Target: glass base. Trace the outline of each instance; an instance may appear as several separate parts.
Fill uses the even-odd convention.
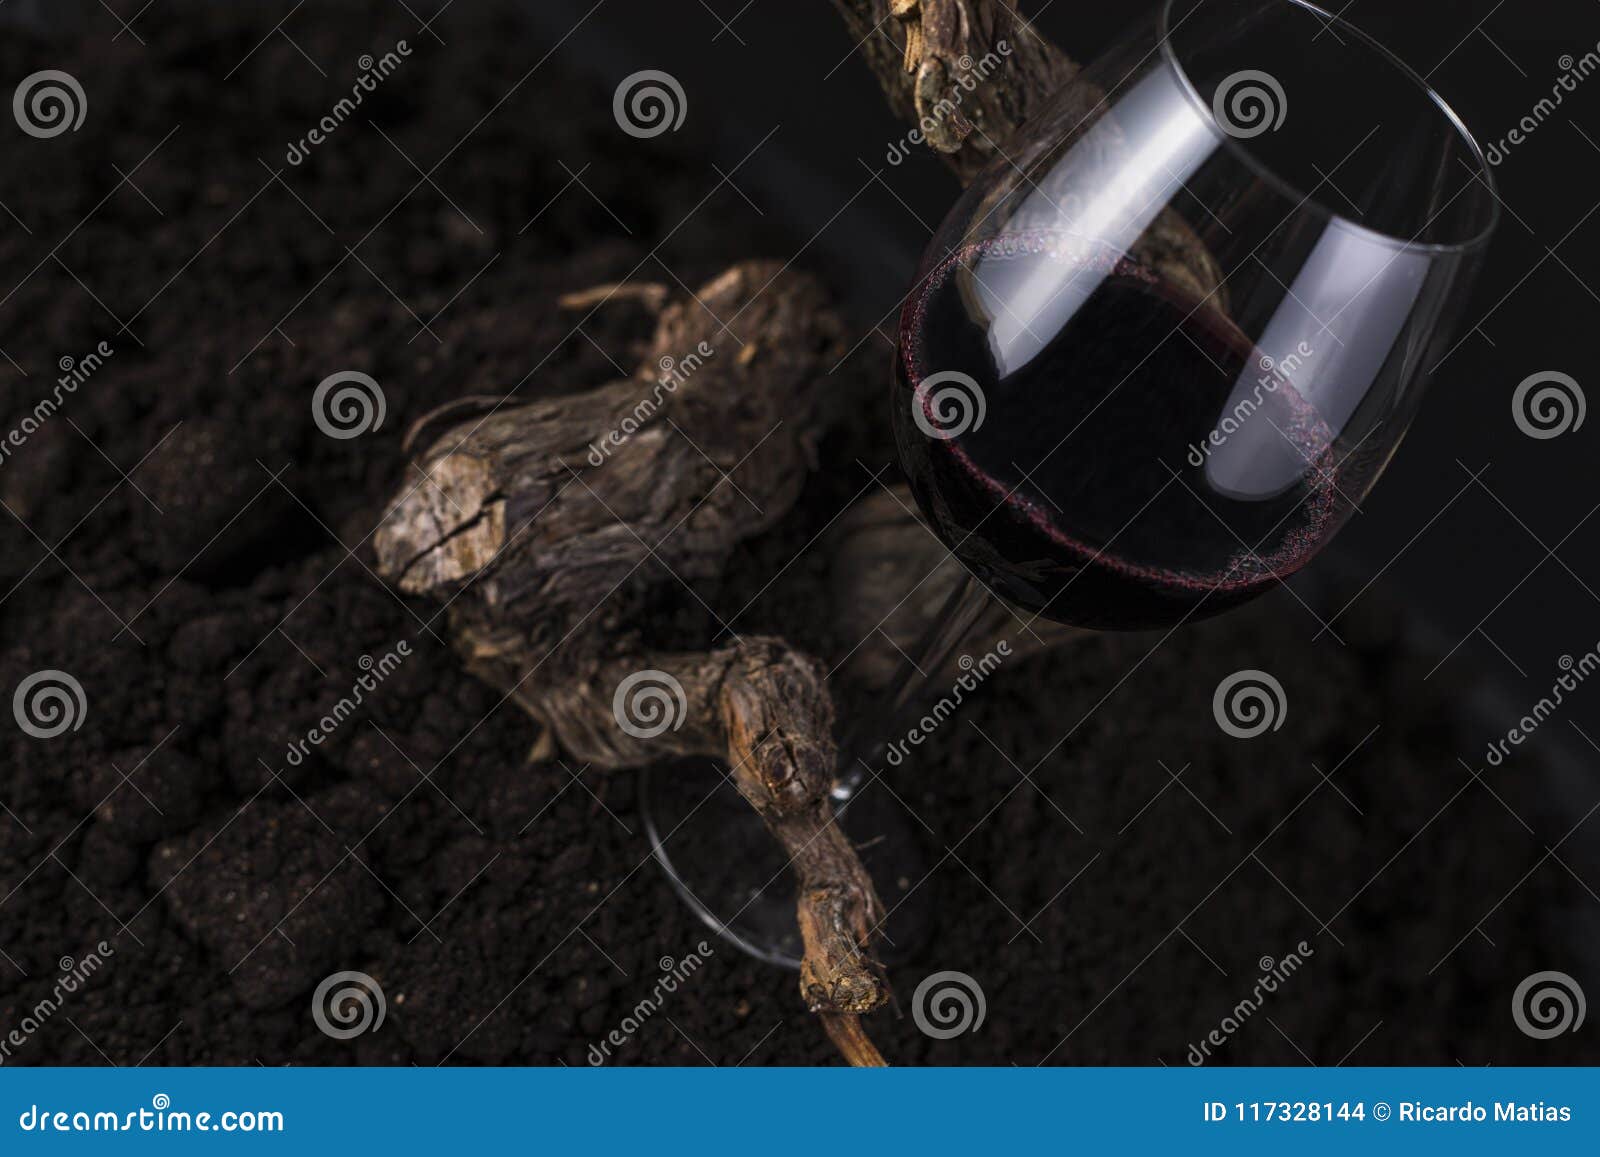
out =
[[[685,902],[719,935],[749,954],[770,963],[797,969],[804,950],[796,918],[796,884],[785,853],[718,763],[700,759],[649,769],[640,774],[640,805],[652,851]],[[928,868],[919,824],[881,783],[869,781],[845,799],[834,799],[835,821],[857,851],[889,915],[875,940],[875,954],[886,964],[905,959],[928,939],[934,920],[934,881],[926,879]]]

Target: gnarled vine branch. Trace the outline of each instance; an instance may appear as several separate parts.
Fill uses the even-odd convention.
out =
[[[829,792],[836,768],[832,700],[820,665],[780,639],[746,637],[714,650],[676,650],[659,645],[649,629],[662,603],[719,574],[736,544],[778,523],[796,500],[823,432],[850,407],[830,393],[829,370],[848,346],[845,327],[815,280],[771,263],[746,261],[689,297],[658,286],[603,286],[562,300],[565,308],[611,308],[624,299],[658,314],[651,346],[632,376],[593,389],[543,391],[535,401],[473,397],[419,422],[411,441],[438,431],[416,463],[426,477],[396,498],[374,540],[380,574],[406,592],[447,602],[453,643],[471,670],[512,697],[572,756],[601,769],[636,768],[686,754],[724,759],[739,789],[785,849],[798,879],[802,997],[852,1064],[883,1064],[859,1018],[888,1002],[890,989],[870,943],[884,910],[854,850],[833,823]],[[1076,65],[1024,23],[1007,0],[834,0],[895,111],[926,128],[926,139],[966,182],[994,158],[1015,129],[1077,73]],[[853,650],[839,677],[866,688],[888,680],[897,633],[904,647],[960,571],[899,495],[882,493],[848,513],[820,547],[833,554],[833,606],[872,639]],[[616,695],[629,679],[657,679],[676,727],[624,728]],[[1203,249],[1186,231],[1174,230],[1170,260],[1201,284],[1218,281]],[[938,111],[960,71],[991,56],[1004,62],[950,114]],[[739,339],[721,327],[717,318],[738,317]],[[1032,640],[1042,646],[1060,636],[1040,629]]]

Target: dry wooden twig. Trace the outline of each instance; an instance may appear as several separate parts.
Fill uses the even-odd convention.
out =
[[[906,121],[925,128],[927,145],[943,156],[965,185],[998,155],[1009,137],[1077,74],[1078,65],[1032,29],[1009,0],[833,0],[883,89],[890,107]],[[993,53],[1005,63],[969,91],[955,92],[960,77]]]
[[[726,759],[740,790],[784,846],[800,881],[803,996],[814,1011],[852,1017],[883,1005],[889,989],[865,948],[883,910],[859,861],[831,819],[828,792],[834,775],[833,710],[818,666],[777,639],[745,638],[712,652],[671,653],[655,648],[649,636],[652,606],[665,590],[717,575],[737,542],[770,526],[790,508],[815,457],[815,441],[828,421],[827,372],[844,350],[843,327],[815,280],[755,261],[735,267],[698,292],[663,307],[649,354],[633,377],[591,391],[500,408],[443,434],[418,462],[427,478],[395,502],[374,540],[380,572],[406,592],[449,600],[452,638],[471,670],[507,692],[548,728],[564,751],[600,769],[635,768],[676,756],[705,755]],[[672,716],[676,727],[625,726],[618,688],[643,675],[638,693]],[[749,339],[740,348],[713,318],[736,316]],[[675,376],[663,387],[661,373],[670,358]]]
[[[602,286],[562,299],[566,308],[601,308],[625,298],[659,314],[649,353],[631,378],[526,403],[474,397],[419,422],[410,439],[447,426],[417,463],[428,478],[396,499],[375,539],[379,571],[404,591],[448,601],[452,639],[470,669],[517,700],[572,757],[603,769],[635,768],[680,755],[726,759],[738,787],[788,853],[798,879],[802,996],[848,1061],[883,1064],[858,1017],[887,1003],[890,989],[869,943],[884,911],[855,852],[833,823],[828,793],[835,773],[833,707],[820,665],[778,638],[744,638],[712,651],[671,650],[650,637],[661,603],[720,573],[733,547],[784,518],[814,463],[816,442],[848,401],[829,397],[827,372],[846,347],[844,327],[816,281],[766,262],[734,266],[691,299],[654,286]],[[1076,73],[1076,65],[1023,24],[1007,0],[835,0],[893,108],[927,128],[926,138],[964,181],[972,180],[1018,126]],[[959,566],[917,520],[906,497],[886,492],[854,509],[829,535],[836,611],[874,639],[855,650],[840,677],[868,687],[888,681],[895,643],[905,648],[961,574]],[[1218,281],[1204,249],[1177,223],[1164,258],[1204,287]],[[619,690],[632,682],[675,726],[624,727]],[[997,52],[1005,64],[964,97],[956,114],[940,106],[962,69]],[[1043,646],[1061,635],[1040,627],[1025,640]],[[717,318],[737,318],[742,340],[721,327]]]

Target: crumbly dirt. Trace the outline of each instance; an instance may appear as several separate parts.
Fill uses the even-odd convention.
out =
[[[323,84],[268,19],[210,5],[151,21],[147,47],[100,32],[80,44],[9,33],[0,42],[5,77],[63,68],[90,85],[91,114],[80,131],[48,141],[16,136],[0,179],[0,291],[0,417],[11,430],[49,389],[59,360],[111,343],[108,360],[0,469],[0,691],[47,667],[71,672],[88,697],[81,729],[47,741],[0,726],[0,1040],[50,994],[62,962],[107,941],[115,955],[4,1063],[286,1064],[583,1063],[651,992],[663,957],[681,958],[706,934],[649,861],[632,775],[603,776],[532,758],[539,729],[457,666],[434,607],[400,600],[371,574],[369,537],[386,498],[409,477],[399,442],[410,421],[461,395],[583,387],[632,366],[649,321],[628,305],[602,311],[576,333],[557,296],[628,275],[696,285],[734,259],[799,250],[771,213],[758,228],[708,168],[682,136],[642,144],[616,130],[607,94],[567,80],[556,57],[495,106],[542,53],[508,14],[452,25],[448,49],[418,36],[402,5],[310,6],[294,20],[294,40],[335,78]],[[1597,980],[1577,945],[1595,942],[1592,856],[1579,836],[1544,856],[1577,821],[1527,759],[1473,777],[1483,740],[1452,725],[1463,691],[1401,642],[1402,617],[1360,606],[1333,641],[1292,597],[1174,634],[1105,637],[1003,670],[891,780],[925,826],[940,922],[924,947],[893,972],[900,1006],[872,1018],[873,1037],[896,1063],[1177,1063],[1251,993],[1262,968],[1307,943],[1304,966],[1214,1051],[1219,1063],[1548,1063],[1582,1058],[1583,1035],[1536,1042],[1515,1029],[1509,1002],[1519,979],[1547,967]],[[833,1063],[836,1055],[798,1002],[794,977],[721,948],[612,1054],[612,1063]],[[725,582],[700,593],[731,616],[889,459],[882,421],[830,441],[794,519],[740,552]],[[1251,742],[1228,738],[1213,722],[1212,689],[1242,666],[1273,671],[1291,704],[1283,729]],[[381,382],[389,410],[382,427],[351,441],[325,437],[312,422],[310,391],[334,370],[363,370]],[[828,646],[816,555],[804,555],[738,621]],[[317,1030],[309,1005],[319,980],[342,969],[376,977],[388,1002],[382,1028],[344,1042]],[[348,87],[357,58],[405,36],[417,53],[297,168],[281,158]],[[917,982],[941,969],[970,973],[986,996],[982,1028],[946,1041],[922,1034],[910,1013]],[[412,651],[358,710],[296,764],[286,752],[402,640]],[[863,355],[839,371],[839,388],[876,391],[882,367]],[[707,627],[699,609],[677,608],[672,626],[688,637]]]

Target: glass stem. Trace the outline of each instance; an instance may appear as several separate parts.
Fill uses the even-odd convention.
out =
[[[930,681],[945,665],[987,605],[988,591],[967,571],[929,624],[912,654],[903,657],[895,673],[868,713],[857,716],[841,741],[839,771],[832,794],[836,803],[850,799],[893,737],[900,722],[925,700]]]

